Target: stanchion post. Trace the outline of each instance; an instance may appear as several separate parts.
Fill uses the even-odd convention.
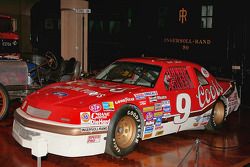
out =
[[[199,148],[200,140],[197,138],[194,143],[185,155],[183,159],[181,160],[177,167],[181,167],[184,161],[187,157],[192,151],[195,147],[196,152],[195,163],[195,167],[198,167],[199,155]]]
[[[41,157],[37,157],[37,167],[41,167]]]
[[[196,146],[196,154],[195,163],[195,167],[198,167],[199,159],[199,150],[200,140],[197,138],[195,142]]]
[[[32,149],[31,151],[32,155],[36,156],[37,158],[37,167],[41,167],[41,157],[46,156],[47,154],[47,144],[46,140],[39,136],[34,136],[32,139]]]

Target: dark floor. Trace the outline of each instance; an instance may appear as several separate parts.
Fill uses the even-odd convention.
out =
[[[128,156],[119,159],[113,158],[105,154],[87,157],[75,158],[67,158],[50,154],[46,157],[42,159],[42,167],[119,167],[169,167],[183,166],[216,167],[250,167],[250,125],[249,121],[250,117],[250,107],[242,105],[239,111],[232,113],[228,118],[224,126],[219,130],[215,132],[203,131],[186,131],[140,142],[136,150]],[[22,147],[16,143],[11,134],[13,117],[11,114],[6,120],[0,122],[0,167],[33,167],[37,166],[36,157],[31,156],[31,150]]]

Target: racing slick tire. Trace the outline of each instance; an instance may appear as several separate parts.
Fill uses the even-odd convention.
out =
[[[137,111],[133,105],[125,105],[114,115],[110,123],[108,130],[107,138],[106,143],[106,147],[105,152],[110,155],[118,158],[126,155],[132,152],[136,147],[138,143],[141,136],[141,120],[139,115],[139,111]]]
[[[0,83],[0,120],[2,120],[7,117],[8,113],[9,103],[10,99],[9,101],[9,95],[7,91],[4,86]]]
[[[206,124],[206,129],[208,130],[212,130],[212,131],[217,129],[221,127],[225,120],[226,112],[226,107],[222,100],[218,99],[220,100],[217,100],[213,107],[213,108],[210,119],[208,122],[207,126]]]

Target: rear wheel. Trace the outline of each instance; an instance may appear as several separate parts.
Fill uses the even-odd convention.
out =
[[[214,130],[220,127],[223,123],[225,119],[225,104],[220,100],[218,100],[215,104],[209,121],[206,127],[209,130]]]
[[[3,85],[1,83],[0,85],[0,120],[2,120],[7,117],[8,113],[9,101],[9,96],[7,91]]]
[[[109,126],[108,134],[107,137],[106,148],[105,152],[113,156],[118,157],[126,155],[133,151],[137,145],[139,141],[141,130],[141,124],[140,117],[137,111],[133,109],[130,105],[124,107],[118,112],[116,114],[113,118]]]

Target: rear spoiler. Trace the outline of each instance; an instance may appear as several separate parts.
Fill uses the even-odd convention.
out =
[[[236,88],[237,93],[238,92],[237,88],[236,84],[237,86],[236,80],[228,78],[215,77],[217,78],[215,79],[219,82],[230,82],[230,88],[224,95],[225,97],[229,97]]]

